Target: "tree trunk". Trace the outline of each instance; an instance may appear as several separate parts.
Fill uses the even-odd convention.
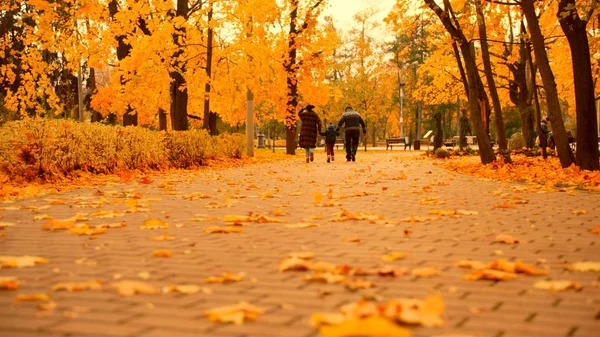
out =
[[[117,45],[117,59],[120,61],[124,59],[129,56],[132,49],[132,46],[126,42],[127,35],[116,35]],[[130,105],[127,105],[126,110],[123,115],[123,126],[128,126],[130,125],[137,126],[138,122],[138,118],[137,113],[134,112]],[[118,0],[112,0],[109,4],[109,12],[110,16],[114,19],[117,14],[119,10],[118,5]],[[122,87],[126,86],[127,81],[122,74],[120,77],[120,82]]]
[[[595,107],[594,86],[591,63],[589,44],[586,27],[588,22],[581,19],[575,5],[575,0],[560,0],[559,3],[558,15],[561,27],[566,36],[569,43],[571,54],[574,79],[577,125],[577,132],[576,139],[577,143],[576,160],[577,165],[586,170],[600,170],[598,143],[597,116]]]
[[[286,127],[286,153],[294,156],[297,145],[296,114],[298,102],[297,74],[296,70],[297,64],[297,51],[296,40],[298,32],[297,30],[298,0],[291,0],[291,4],[292,10],[290,14],[290,24],[288,38],[288,54],[284,66],[286,73],[287,94],[286,115],[285,123]]]
[[[207,24],[208,22],[207,39],[207,54],[206,69],[207,81],[205,85],[204,110],[203,119],[203,128],[208,130],[211,135],[216,135],[216,118],[215,114],[210,111],[210,96],[211,92],[212,72],[213,50],[213,30],[212,26],[213,12],[213,4],[210,0],[208,4],[209,8],[208,17]]]
[[[469,95],[470,117],[477,139],[479,146],[479,152],[482,163],[487,164],[493,162],[495,158],[488,133],[484,124],[484,119],[488,114],[489,103],[479,75],[477,65],[474,56],[471,51],[471,45],[458,25],[453,22],[450,15],[450,6],[449,1],[444,1],[446,8],[445,12],[438,6],[435,0],[424,0],[427,5],[434,11],[452,37],[458,44],[464,60],[464,64],[466,69]]]
[[[88,92],[86,106],[87,104],[87,109],[92,112],[91,118],[91,122],[100,122],[102,119],[102,115],[96,110],[91,107],[91,97],[95,94],[96,90],[96,81],[95,70],[94,68],[90,68],[90,76],[88,80]]]
[[[159,109],[159,113],[158,111],[159,117],[159,130],[163,131],[167,130],[167,116],[166,111],[162,110],[164,109]]]
[[[476,7],[479,32],[481,40],[482,57],[483,61],[484,69],[493,105],[497,135],[498,139],[497,138],[499,149],[505,154],[505,160],[510,161],[510,155],[507,151],[508,141],[507,143],[506,135],[502,113],[502,109],[499,96],[497,90],[491,64],[489,49],[487,39],[487,35],[485,17],[483,11],[481,0],[475,1]]]
[[[170,72],[171,84],[171,98],[172,102],[171,107],[171,124],[173,130],[188,130],[188,116],[187,112],[188,94],[184,76],[186,69],[185,64],[175,60],[174,67],[176,69]],[[183,52],[183,47],[186,34],[186,29],[184,25],[175,27],[175,31],[173,34],[174,43],[177,49],[172,58],[176,60]],[[182,17],[187,21],[188,7],[188,0],[177,0],[176,16]]]
[[[443,146],[443,137],[442,120],[442,116],[441,112],[436,112],[433,114],[434,126],[435,130],[434,143],[434,151]]]
[[[537,64],[542,80],[546,96],[548,108],[548,114],[552,129],[557,151],[562,167],[568,167],[572,164],[574,159],[567,138],[555,81],[549,62],[542,33],[536,13],[533,0],[522,0],[520,4],[524,14],[527,20]]]

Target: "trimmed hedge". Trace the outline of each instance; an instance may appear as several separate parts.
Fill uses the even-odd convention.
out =
[[[195,130],[180,132],[153,131],[145,128],[133,127],[107,126],[95,123],[81,123],[69,120],[50,120],[37,118],[6,123],[0,129],[0,170],[10,177],[23,177],[27,179],[33,179],[39,176],[50,178],[54,176],[64,176],[80,170],[96,173],[110,173],[126,170],[157,170],[171,168],[191,168],[204,165],[206,160],[221,158],[241,158],[244,152],[245,144],[244,136],[240,134],[225,134],[213,137],[204,130]]]

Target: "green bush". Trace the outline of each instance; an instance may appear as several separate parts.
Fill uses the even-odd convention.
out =
[[[67,175],[80,170],[96,173],[112,173],[116,171],[138,169],[143,170],[173,168],[189,168],[204,165],[207,159],[228,158],[242,158],[244,151],[244,139],[242,135],[233,135],[225,134],[213,138],[204,130],[196,130],[181,132],[160,132],[138,127],[107,126],[95,123],[80,123],[69,120],[48,120],[40,118],[9,122],[0,127],[0,170],[12,177],[18,176],[32,179],[38,176],[50,177]]]

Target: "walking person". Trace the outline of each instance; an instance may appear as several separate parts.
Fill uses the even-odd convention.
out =
[[[345,137],[346,157],[347,161],[356,161],[355,157],[358,149],[359,144],[360,132],[360,128],[362,127],[363,134],[366,134],[366,126],[364,121],[358,112],[354,111],[351,106],[347,106],[338,124],[337,131],[344,125],[345,131]]]
[[[321,135],[326,137],[325,141],[325,145],[327,154],[327,162],[329,163],[335,159],[334,154],[334,148],[337,138],[339,134],[336,130],[336,129],[332,123],[330,123],[325,132],[320,133]]]
[[[317,136],[321,131],[321,121],[318,115],[314,110],[314,106],[309,104],[304,108],[300,110],[298,114],[301,121],[301,126],[299,144],[300,147],[305,149],[306,157],[306,163],[314,161],[314,151],[316,147],[317,141]]]
[[[548,140],[550,136],[550,132],[549,128],[547,124],[547,118],[543,118],[540,123],[539,138],[539,144],[542,150],[542,154],[544,159],[548,158],[547,157],[547,153],[546,149],[548,146]]]

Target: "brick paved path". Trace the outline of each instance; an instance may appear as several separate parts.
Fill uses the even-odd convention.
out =
[[[431,162],[400,154],[359,154],[357,163],[336,162],[328,165],[320,152],[315,163],[306,166],[299,157],[288,161],[158,178],[152,184],[122,183],[99,187],[105,195],[85,190],[2,204],[1,221],[17,223],[0,232],[0,255],[34,255],[50,259],[49,264],[26,268],[0,270],[0,276],[17,276],[21,284],[19,291],[0,290],[0,337],[46,336],[81,336],[198,337],[211,336],[302,337],[319,336],[308,323],[311,312],[336,310],[340,305],[360,299],[363,292],[384,300],[441,293],[446,303],[444,328],[413,328],[414,336],[431,336],[460,333],[479,337],[503,336],[585,337],[600,336],[600,321],[594,318],[600,306],[599,274],[565,271],[563,266],[577,261],[600,260],[599,236],[589,231],[599,224],[600,207],[598,195],[586,193],[541,193],[524,185],[493,182],[448,172],[433,166]],[[305,272],[278,272],[278,265],[288,252],[313,251],[318,260],[372,269],[382,264],[381,255],[391,251],[406,252],[406,259],[387,263],[398,267],[437,266],[442,275],[419,279],[410,275],[393,278],[369,277],[378,287],[353,293],[340,286],[304,282]],[[65,219],[79,212],[90,213],[100,210],[126,210],[125,200],[136,193],[147,201],[151,213],[130,213],[121,218],[99,219],[90,216],[90,224],[125,221],[128,227],[112,229],[91,239],[61,231],[51,232],[39,230],[45,220],[33,220],[35,215],[46,214]],[[101,291],[53,292],[49,289],[58,282],[100,279],[107,285],[117,278],[139,280],[138,272],[150,272],[149,283],[159,287],[176,284],[199,284],[212,289],[212,294],[164,294],[123,297],[107,287]],[[462,280],[466,271],[454,266],[456,261],[468,258],[489,262],[499,258],[522,261],[549,270],[549,276],[526,276],[505,282]],[[317,214],[325,219],[313,221],[321,226],[296,230],[277,223],[245,225],[241,234],[205,234],[206,226],[224,226],[223,216],[256,212],[267,215],[278,208],[290,214],[280,217],[292,225]],[[211,323],[201,314],[205,309],[236,303],[243,300],[268,310],[255,321],[240,326]],[[426,216],[429,210],[450,208],[476,211],[480,214],[410,224],[394,222],[412,216]],[[341,209],[382,214],[391,222],[372,224],[367,221],[328,222]],[[563,279],[580,282],[584,290],[554,293],[532,288],[536,280]],[[34,303],[14,302],[15,294],[48,293],[57,306],[54,311],[39,311]],[[326,195],[330,188],[338,196],[368,191],[372,195],[334,200],[342,206],[318,207],[313,204],[313,191]],[[245,280],[231,284],[204,284],[202,279],[225,272],[246,272]],[[146,218],[159,218],[172,224],[169,230],[150,231],[138,229]],[[528,242],[512,245],[491,242],[501,232]],[[496,209],[492,206],[513,200],[514,194],[530,202],[506,209]],[[174,254],[170,259],[151,256],[155,249],[170,249]],[[14,210],[10,207],[52,205],[41,211]],[[173,241],[151,241],[147,238],[167,233],[177,238]],[[187,200],[182,197],[194,192],[204,192],[211,198]],[[421,205],[422,200],[443,201],[445,205]],[[64,201],[65,205],[51,204],[47,197]],[[101,208],[84,207],[102,200]],[[362,242],[345,242],[346,238],[360,238]],[[587,214],[575,215],[573,210],[588,210]],[[409,227],[413,233],[407,237],[404,232]]]

